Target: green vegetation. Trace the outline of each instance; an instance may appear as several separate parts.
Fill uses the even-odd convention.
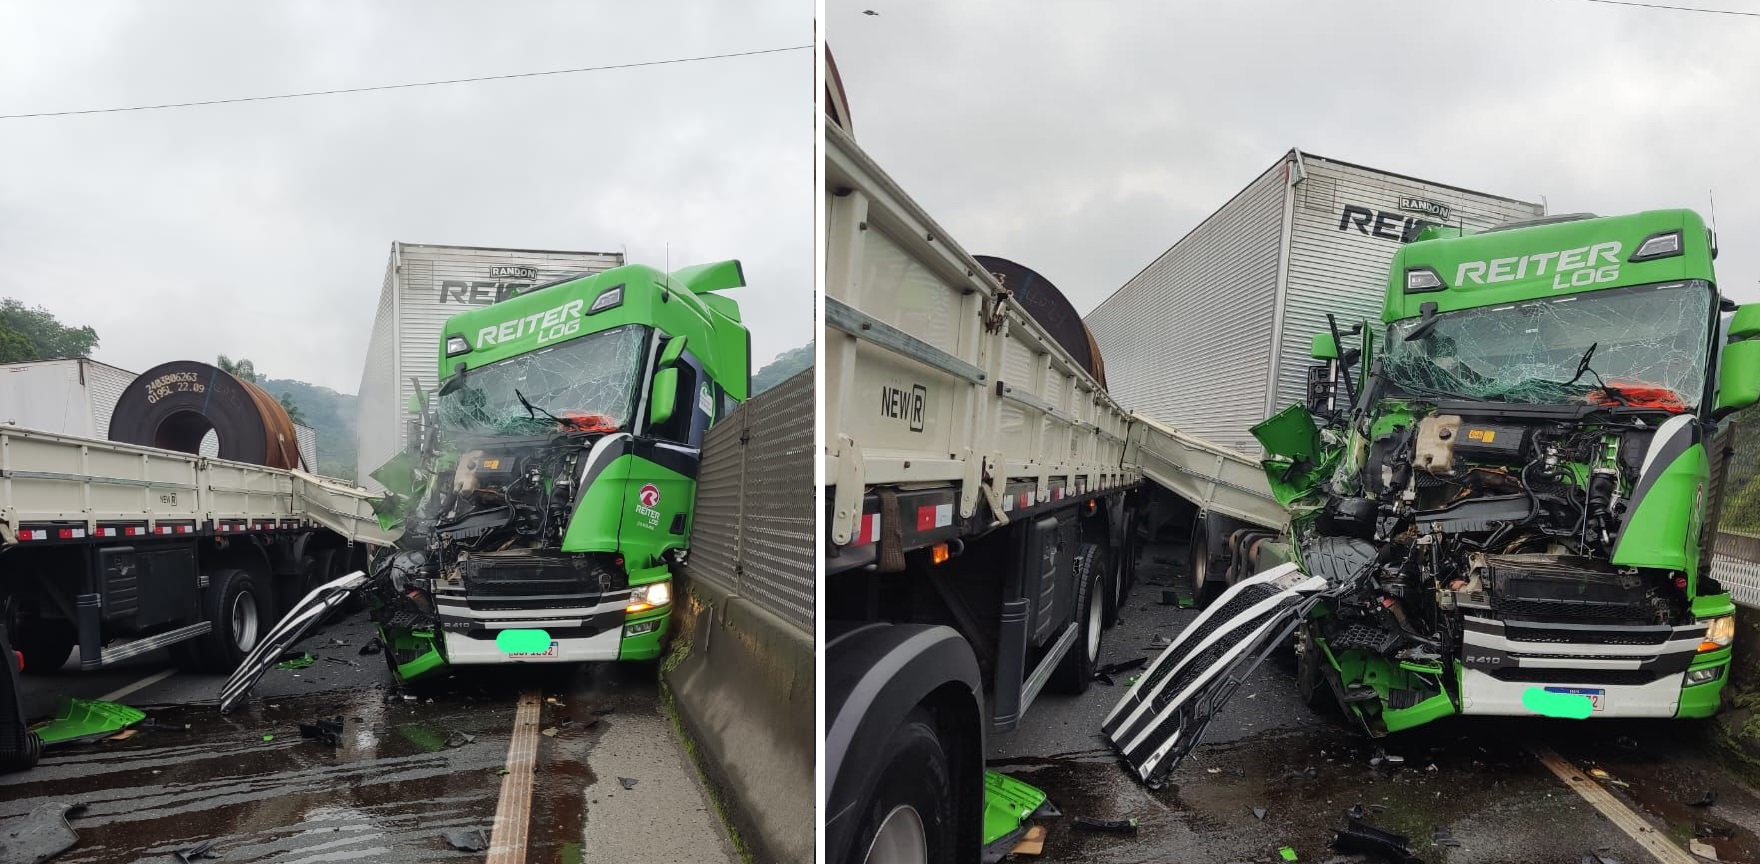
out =
[[[95,330],[88,326],[72,327],[61,324],[50,312],[40,307],[26,307],[21,301],[11,298],[0,299],[0,363],[89,357],[99,340]]]
[[[778,355],[769,363],[755,373],[752,382],[752,395],[757,395],[786,380],[803,370],[810,368],[814,365],[814,343],[808,342],[807,344],[785,351]]]

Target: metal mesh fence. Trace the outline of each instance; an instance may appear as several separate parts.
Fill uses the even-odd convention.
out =
[[[704,445],[688,571],[720,580],[811,634],[814,628],[815,584],[814,385],[813,371],[808,369],[747,402],[709,432]]]
[[[1730,591],[1735,603],[1760,609],[1760,407],[1743,410],[1710,443],[1713,492],[1721,492],[1719,509],[1714,515],[1717,535],[1712,545],[1711,574]]]

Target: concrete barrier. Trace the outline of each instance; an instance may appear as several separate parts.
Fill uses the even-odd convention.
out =
[[[662,668],[662,687],[691,744],[691,749],[744,853],[753,861],[805,864],[814,860],[815,665],[812,634],[744,598],[722,580],[681,567],[673,649]]]

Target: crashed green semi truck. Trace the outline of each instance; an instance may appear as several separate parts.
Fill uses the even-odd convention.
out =
[[[403,548],[383,560],[384,578],[375,580],[376,613],[398,678],[417,678],[445,664],[646,660],[659,655],[671,608],[670,565],[687,551],[703,433],[749,394],[749,340],[736,303],[719,292],[745,285],[737,260],[665,272],[635,264],[555,283],[447,321],[439,354],[440,383],[409,479]]]
[[[1142,779],[1157,783],[1197,743],[1208,720],[1266,653],[1293,636],[1299,689],[1316,704],[1334,702],[1373,736],[1395,732],[1455,714],[1560,717],[1706,717],[1716,712],[1730,662],[1735,606],[1708,572],[1707,517],[1716,510],[1715,454],[1706,447],[1720,420],[1760,398],[1760,305],[1737,306],[1717,292],[1714,238],[1696,213],[1671,209],[1617,217],[1555,216],[1473,233],[1432,226],[1394,254],[1381,320],[1314,334],[1313,355],[1330,366],[1308,400],[1255,427],[1271,491],[1291,516],[1285,533],[1255,543],[1240,577],[1148,669],[1103,722],[1104,732]]]
[[[421,427],[404,453],[373,474],[390,491],[380,506],[382,522],[401,531],[395,547],[376,554],[368,577],[347,577],[305,597],[222,689],[222,711],[241,700],[270,663],[349,593],[365,593],[395,679],[412,682],[454,665],[652,660],[660,654],[672,606],[671,568],[688,550],[703,434],[749,395],[749,339],[736,302],[720,293],[746,284],[739,261],[723,261],[666,273],[639,264],[563,279],[447,320],[438,350],[439,386],[433,401],[421,399]]]

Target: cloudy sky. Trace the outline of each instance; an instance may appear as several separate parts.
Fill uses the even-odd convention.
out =
[[[1575,0],[1331,0],[1232,0],[1227,3],[864,0],[828,5],[827,43],[838,63],[858,141],[969,251],[1013,258],[1044,273],[1085,313],[1291,148],[1458,186],[1548,204],[1553,212],[1589,211],[1606,214],[1685,206],[1709,215],[1708,194],[1715,192],[1721,287],[1739,301],[1760,300],[1760,173],[1747,171],[1760,144],[1760,118],[1751,109],[1760,86],[1760,18],[1675,12]],[[1693,0],[1689,5],[1760,11],[1739,0]]]
[[[46,307],[67,323],[92,325],[102,338],[95,358],[136,371],[167,360],[247,356],[261,372],[356,392],[383,270],[392,241],[550,249],[619,250],[636,262],[674,265],[740,257],[752,286],[737,293],[754,336],[755,364],[812,338],[813,51],[638,69],[234,105],[0,122],[0,294]],[[0,8],[0,114],[163,103],[635,62],[813,43],[812,0],[727,3],[527,2],[177,2],[9,3]]]

